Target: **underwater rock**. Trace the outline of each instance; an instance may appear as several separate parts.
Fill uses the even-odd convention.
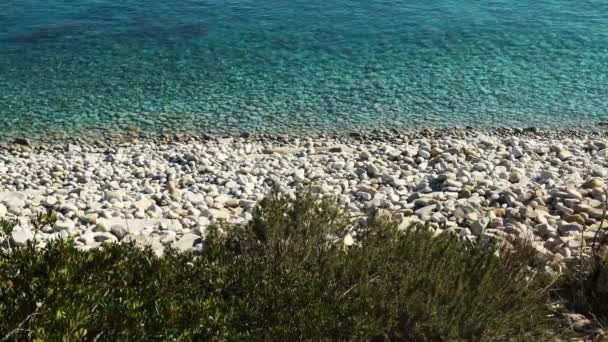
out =
[[[72,22],[59,25],[51,25],[39,27],[31,30],[23,31],[7,38],[5,41],[11,43],[33,44],[48,42],[60,39],[64,37],[82,33],[88,29],[88,25],[78,22]]]

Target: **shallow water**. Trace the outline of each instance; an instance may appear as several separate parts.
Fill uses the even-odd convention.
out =
[[[479,126],[525,126],[564,127],[594,124],[608,118],[608,3],[604,0],[496,0],[476,1],[454,0],[280,0],[191,0],[169,1],[135,0],[116,1],[106,0],[5,0],[0,3],[0,132],[5,136],[57,132],[72,134],[94,131],[104,133],[134,127],[147,131],[174,130],[297,132],[358,129],[362,127]]]

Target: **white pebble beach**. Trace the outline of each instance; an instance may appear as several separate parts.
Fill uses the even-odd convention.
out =
[[[150,245],[159,255],[167,245],[183,251],[201,249],[206,228],[217,221],[243,223],[248,221],[257,202],[274,190],[292,196],[300,190],[338,198],[345,209],[354,215],[381,210],[405,228],[416,222],[427,222],[436,234],[451,233],[473,243],[526,239],[547,259],[556,271],[573,259],[589,244],[600,224],[605,197],[603,180],[608,172],[608,138],[603,134],[562,134],[558,132],[524,134],[520,131],[464,130],[453,129],[428,133],[389,134],[377,137],[356,134],[333,137],[215,137],[162,140],[146,138],[102,143],[82,142],[59,142],[33,145],[5,144],[0,148],[0,217],[19,220],[10,238],[13,245],[21,245],[35,236],[30,221],[37,213],[51,209],[57,211],[58,223],[36,234],[40,244],[50,239],[73,239],[80,249],[91,249],[107,243],[134,242],[139,245]]]

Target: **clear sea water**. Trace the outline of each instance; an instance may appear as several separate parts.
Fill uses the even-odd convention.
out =
[[[608,119],[608,0],[171,0],[1,0],[0,5],[0,132],[4,136],[50,133],[116,132],[133,126],[145,131],[174,130],[218,132],[278,132],[341,131],[375,127],[476,126],[524,126],[563,127],[593,125]]]

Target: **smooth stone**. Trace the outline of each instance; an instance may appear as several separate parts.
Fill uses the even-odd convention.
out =
[[[293,176],[294,180],[298,182],[304,182],[306,179],[305,175],[305,171],[301,169],[294,171]]]
[[[267,148],[263,150],[262,151],[263,154],[269,154],[288,155],[293,155],[304,152],[307,150],[305,148],[291,147],[278,147],[276,148]]]
[[[601,220],[603,217],[603,209],[599,208],[593,208],[587,205],[578,204],[574,206],[574,212],[582,213],[586,213],[590,218]]]
[[[120,240],[129,232],[121,225],[115,225],[111,227],[111,233],[116,236],[118,240]]]
[[[11,241],[13,245],[18,246],[25,246],[27,243],[27,241],[31,240],[35,237],[34,236],[31,230],[29,229],[18,226],[15,226],[11,234]]]
[[[167,244],[172,243],[176,241],[176,236],[172,234],[168,234],[166,235],[160,239],[160,243],[165,244]]]
[[[224,206],[233,208],[239,206],[239,200],[233,198],[233,197],[226,195],[222,194],[214,198],[214,203],[218,203],[224,205]]]
[[[116,236],[108,232],[98,232],[94,233],[94,238],[95,242],[102,243],[114,242],[118,242],[118,240]]]
[[[204,228],[210,225],[211,222],[210,221],[207,217],[199,217],[195,220],[197,221],[196,224],[199,228]]]
[[[425,217],[429,216],[436,210],[437,206],[438,205],[433,204],[432,205],[428,205],[419,209],[416,210],[415,213],[418,217]]]
[[[604,181],[598,178],[593,178],[589,180],[582,184],[582,188],[587,189],[600,188],[604,186]]]
[[[579,200],[582,200],[583,198],[582,194],[574,187],[572,186],[567,186],[565,190],[568,196],[571,198]]]
[[[60,231],[64,230],[69,231],[73,231],[76,227],[75,223],[73,221],[69,220],[65,220],[63,221],[58,221],[55,223],[54,230],[56,231]]]
[[[478,211],[469,204],[468,203],[464,203],[454,210],[453,215],[458,218],[463,219],[465,219],[471,221],[475,221],[479,219],[479,215]]]
[[[573,153],[565,149],[559,149],[557,156],[560,160],[564,161],[569,159],[573,157]]]
[[[357,192],[363,192],[368,193],[373,196],[377,193],[377,190],[369,185],[362,184],[357,187]]]
[[[233,190],[238,190],[240,186],[239,185],[239,184],[232,180],[226,182],[224,186],[228,189]]]
[[[364,201],[370,201],[373,197],[370,193],[366,192],[359,191],[355,193],[355,197],[356,196],[360,199]]]
[[[503,208],[498,208],[494,210],[494,214],[498,217],[501,218],[506,216],[506,210]]]
[[[8,212],[8,211],[5,205],[1,204],[0,205],[0,218],[4,217]]]
[[[66,213],[72,212],[76,212],[79,210],[77,206],[75,204],[67,202],[60,204],[59,209],[58,207],[59,212]]]
[[[140,248],[150,247],[157,257],[161,257],[164,253],[164,247],[158,240],[154,239],[149,239],[144,236],[140,235],[128,235],[123,239],[123,243],[127,243],[132,242]]]
[[[521,181],[522,180],[522,176],[521,173],[514,171],[509,174],[509,181],[512,183],[517,183]]]
[[[485,229],[486,229],[490,222],[490,219],[486,217],[481,217],[470,225],[470,230],[473,234],[478,235],[482,234]]]
[[[537,214],[533,207],[529,207],[531,206],[528,206],[524,207],[520,207],[519,209],[519,213],[522,219],[529,219],[533,220],[537,218]]]
[[[77,239],[79,241],[85,244],[86,245],[91,245],[95,244],[95,234],[92,232],[87,232],[85,233],[80,235]]]
[[[239,206],[240,206],[247,209],[250,208],[254,207],[256,205],[256,201],[244,199],[241,199],[239,202]]]
[[[177,186],[175,182],[176,181],[167,181],[165,185],[165,189],[172,195],[177,193]]]
[[[472,193],[471,190],[470,190],[466,188],[462,188],[458,193],[458,197],[461,198],[467,198],[471,197]]]
[[[511,152],[511,154],[514,158],[518,158],[522,157],[524,153],[522,149],[519,147],[514,147]]]
[[[93,230],[95,232],[107,232],[111,231],[111,227],[105,222],[98,222],[96,226]]]
[[[310,187],[310,191],[311,193],[322,194],[329,192],[330,189],[328,185],[326,184],[315,184]]]
[[[464,228],[460,230],[459,236],[462,238],[467,237],[472,235],[472,233],[468,228]]]
[[[388,159],[394,161],[398,160],[401,156],[402,152],[400,150],[394,149],[392,149],[387,152]]]
[[[582,230],[582,226],[580,224],[576,223],[562,223],[558,225],[558,231],[562,234],[568,234],[572,232],[579,232]]]
[[[542,235],[556,236],[557,234],[557,229],[549,224],[547,223],[543,223],[535,226],[535,229]]]
[[[228,208],[236,208],[240,206],[240,200],[233,198],[231,198],[224,202],[224,206]]]
[[[190,233],[188,233],[184,235],[179,239],[172,244],[172,248],[173,247],[180,251],[184,252],[191,251],[196,244],[201,241],[201,240],[200,236]]]
[[[152,200],[147,198],[144,198],[140,200],[133,203],[133,207],[139,209],[146,210],[150,208],[151,206],[155,204],[156,203]]]
[[[608,170],[607,170],[603,167],[599,165],[592,165],[590,169],[591,169],[593,175],[599,177],[603,177],[604,179],[607,175],[608,177]]]
[[[565,214],[566,215],[571,215],[575,213],[575,212],[573,209],[569,208],[563,204],[561,203],[556,203],[554,206],[555,209]]]
[[[577,223],[581,225],[584,225],[585,223],[585,218],[583,217],[579,214],[574,214],[566,217],[565,216],[565,221],[571,223]]]
[[[119,202],[124,200],[125,195],[124,191],[120,190],[116,190],[118,191],[106,191],[105,196],[106,201],[109,201],[114,200],[119,201]]]
[[[398,229],[401,230],[406,230],[414,226],[422,223],[422,221],[416,216],[410,216],[404,218],[399,225]]]
[[[581,248],[582,242],[578,237],[560,237],[560,239],[562,242],[566,244],[567,248],[571,249],[572,250],[577,249],[577,250]]]
[[[369,177],[376,177],[379,173],[379,169],[375,164],[371,163],[367,166],[367,168],[366,170]]]
[[[140,208],[133,213],[134,218],[140,219],[144,219],[146,216],[144,209]]]
[[[153,187],[149,185],[145,185],[143,189],[143,193],[148,194],[150,195],[155,193],[156,191]]]
[[[209,209],[210,216],[214,219],[217,220],[226,220],[230,219],[231,214],[227,210],[213,209]]]
[[[8,193],[2,200],[3,203],[8,207],[9,211],[14,210],[12,211],[17,211],[25,206],[25,202],[26,196],[24,193],[16,192],[11,192],[13,193]]]
[[[446,179],[444,182],[445,186],[450,187],[456,188],[459,189],[463,187],[463,183],[453,179]]]
[[[182,198],[186,201],[191,203],[195,205],[206,203],[205,196],[202,194],[198,194],[188,191],[183,194]]]
[[[554,172],[547,170],[542,170],[539,175],[540,179],[543,180],[552,180],[558,178],[558,175]]]
[[[424,159],[430,159],[431,157],[431,153],[429,151],[425,150],[419,150],[418,153],[419,156]]]
[[[439,212],[435,212],[431,214],[430,220],[431,222],[435,222],[440,223],[447,221],[446,220],[445,216],[441,213]]]
[[[58,200],[56,197],[52,196],[48,196],[47,198],[46,196],[44,203],[48,206],[53,206],[57,204]]]

